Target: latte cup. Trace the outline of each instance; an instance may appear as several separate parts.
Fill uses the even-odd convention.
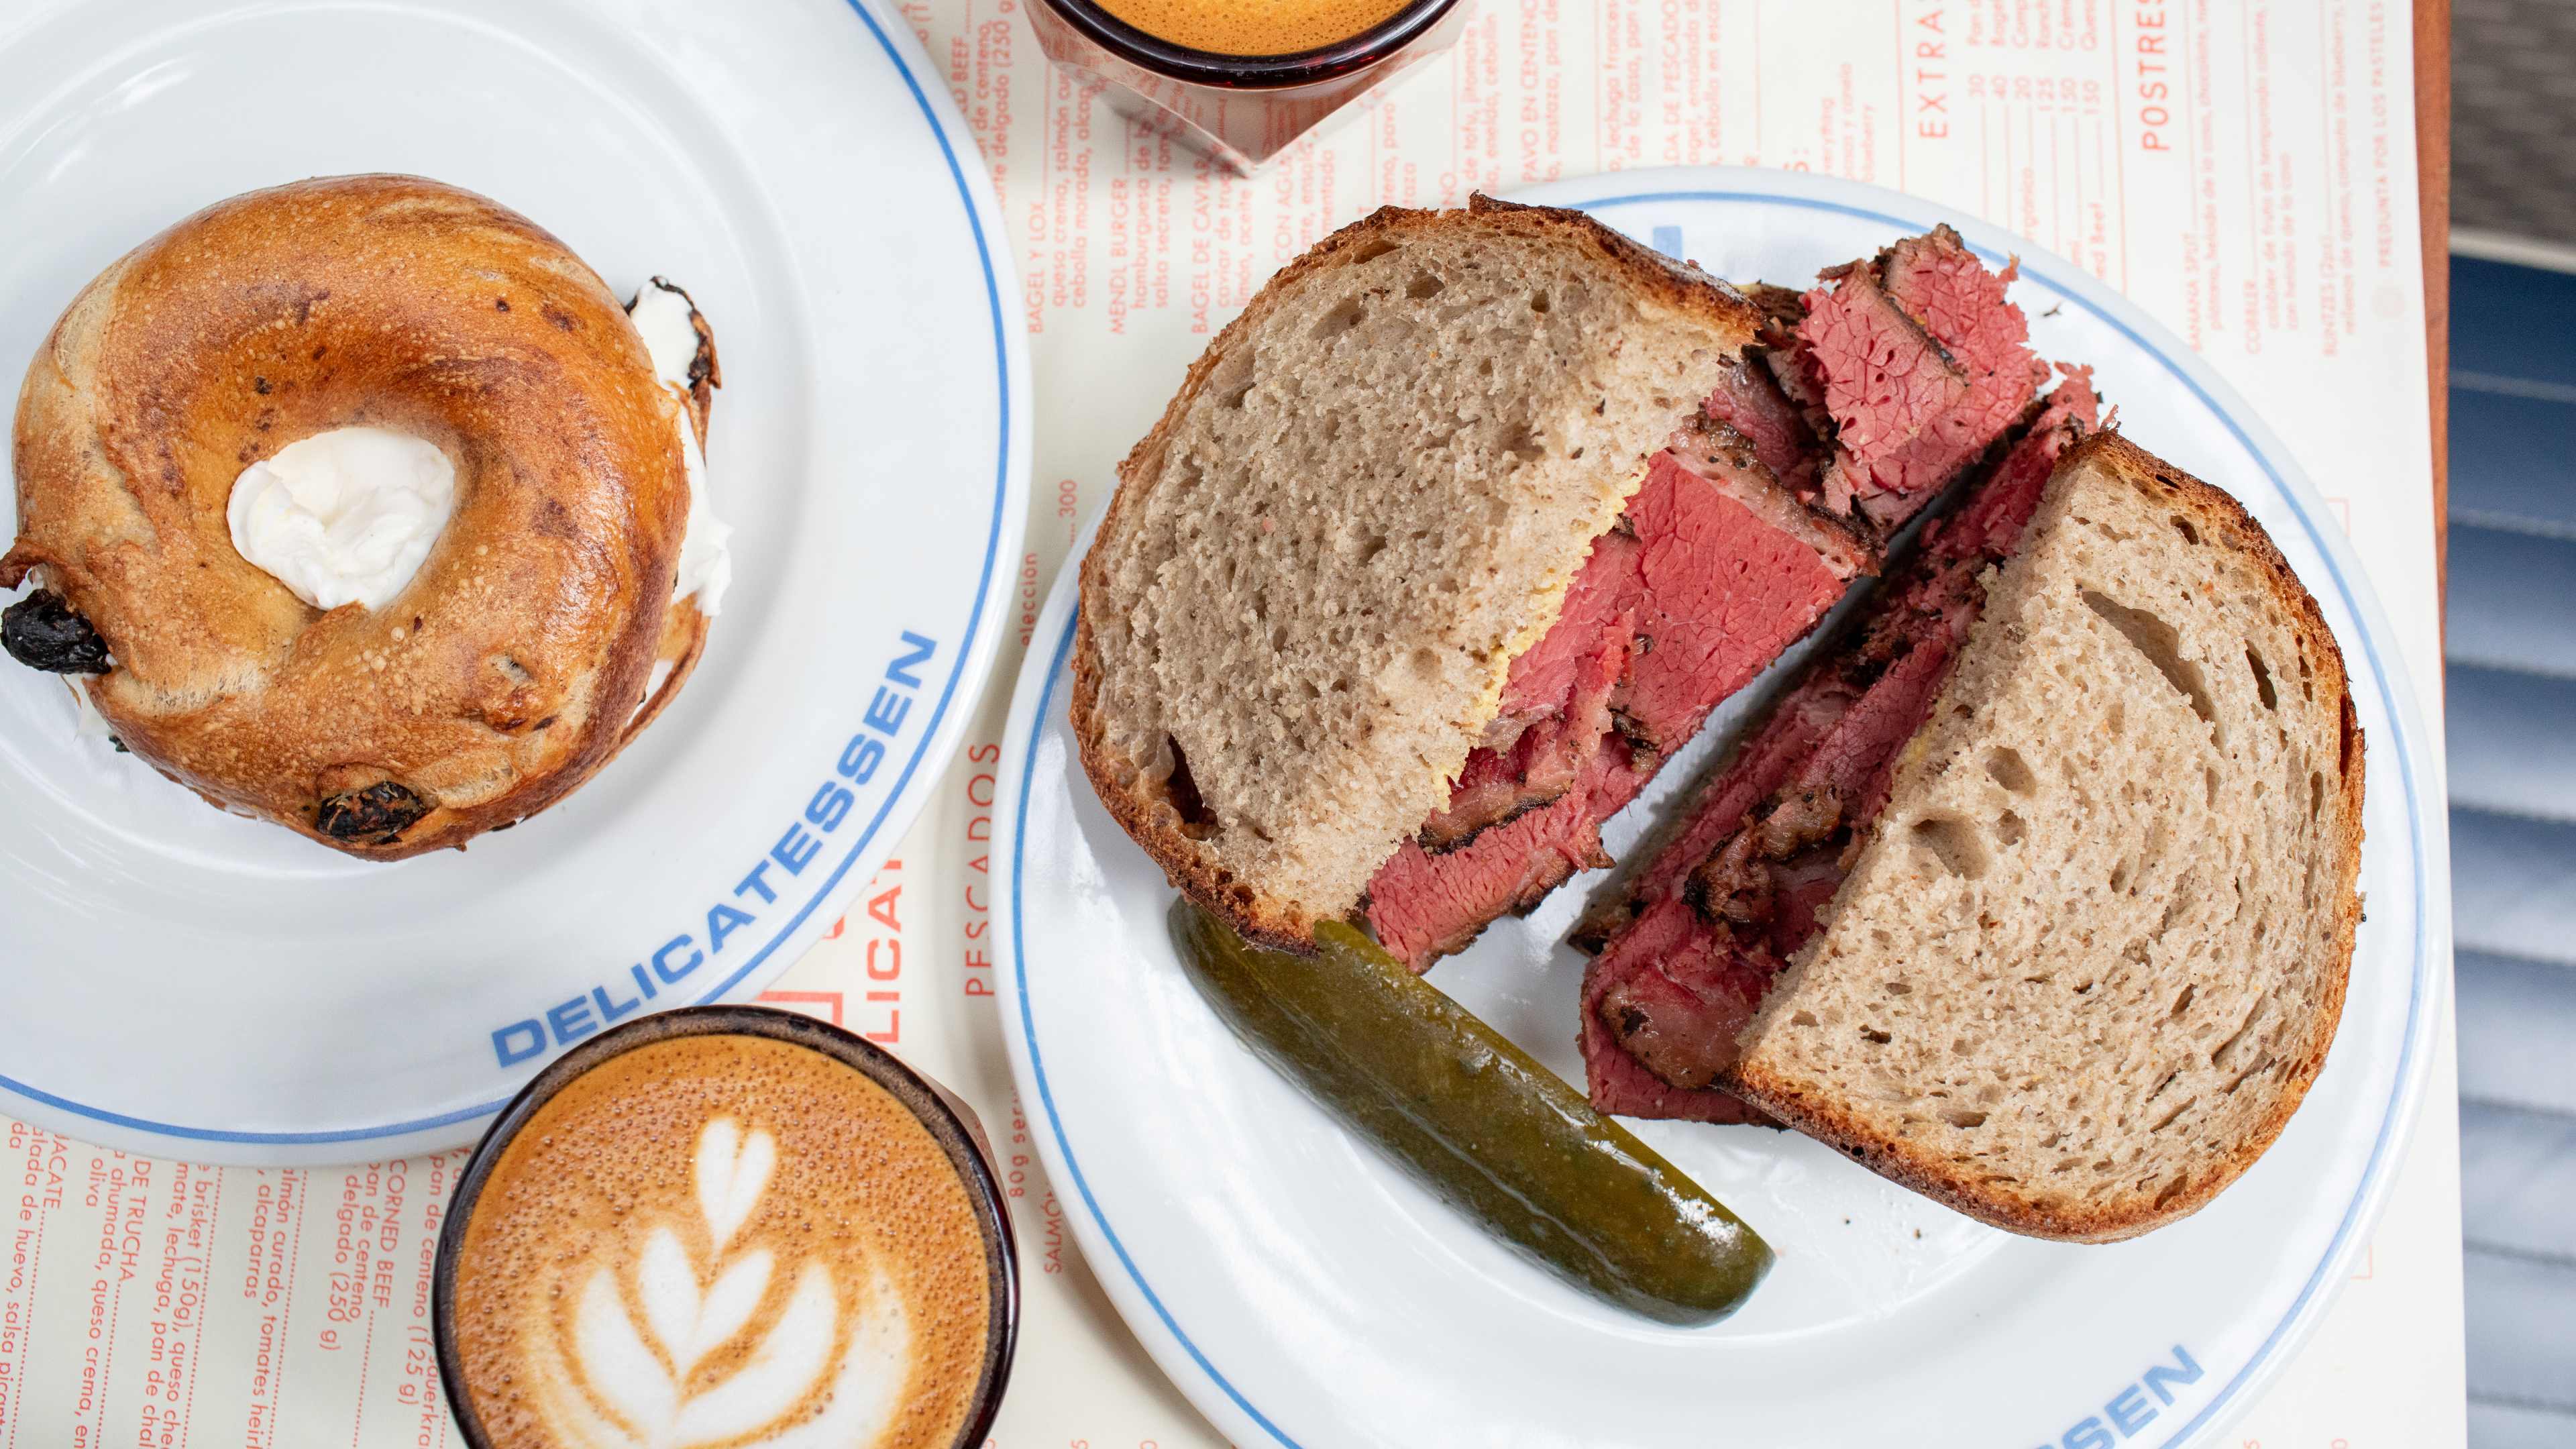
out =
[[[433,1276],[433,1342],[449,1408],[471,1449],[710,1442],[890,1449],[957,1449],[985,1441],[1011,1368],[1019,1309],[1015,1242],[982,1129],[964,1104],[872,1043],[814,1018],[756,1006],[702,1006],[646,1017],[581,1043],[542,1071],[503,1111],[466,1165],[440,1234]]]

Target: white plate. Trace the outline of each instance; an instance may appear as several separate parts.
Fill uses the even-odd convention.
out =
[[[1100,807],[1075,759],[1064,719],[1074,571],[1060,578],[1020,685],[1004,754],[1008,1034],[1020,1090],[1039,1105],[1041,1156],[1071,1198],[1074,1231],[1129,1323],[1196,1404],[1241,1445],[1742,1445],[2093,1446],[2194,1443],[2239,1409],[2315,1321],[2375,1214],[2416,1105],[2443,996],[2448,889],[2423,730],[2386,627],[2341,535],[2276,438],[2175,338],[2076,268],[1938,206],[1873,188],[1788,173],[1706,169],[1636,173],[1542,186],[1521,198],[1573,206],[1727,276],[1798,279],[1945,219],[1991,258],[2021,252],[2020,302],[2045,355],[2091,362],[2134,437],[2242,498],[2316,593],[2347,652],[2369,746],[2365,923],[2340,1036],[2323,1076],[2280,1142],[2236,1187],[2195,1218],[2126,1245],[2084,1248],[2009,1238],[1901,1191],[1812,1142],[1759,1129],[1630,1124],[1759,1229],[1780,1253],[1776,1271],[1736,1318],[1707,1330],[1664,1329],[1595,1304],[1511,1255],[1352,1140],[1294,1088],[1243,1051],[1182,978],[1164,932],[1167,885]],[[1581,880],[1525,921],[1505,921],[1431,978],[1571,1080],[1581,1081],[1572,1022],[1580,958],[1557,942],[1591,882]],[[1649,805],[1610,832],[1614,854],[1634,837]],[[1696,773],[1688,759],[1666,772],[1665,796]]]
[[[367,1159],[463,1142],[554,1051],[656,990],[655,1007],[753,992],[826,928],[918,811],[988,673],[1025,514],[1028,382],[1010,264],[974,145],[906,25],[868,0],[790,0],[757,6],[558,0],[120,0],[16,6],[0,28],[0,369],[8,391],[64,303],[103,264],[186,213],[228,194],[307,176],[370,170],[415,171],[490,194],[559,234],[622,293],[660,272],[690,288],[715,328],[725,370],[710,429],[712,495],[735,529],[735,580],[693,683],[639,743],[575,796],[510,832],[394,866],[356,862],[269,826],[230,818],[72,731],[62,685],[12,665],[0,673],[0,1107],[83,1138],[166,1155],[264,1163]],[[836,768],[872,709],[896,725],[862,782]]]

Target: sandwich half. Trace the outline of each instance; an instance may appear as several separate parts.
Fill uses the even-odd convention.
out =
[[[1581,1042],[1594,1104],[1614,1113],[1719,1121],[1778,1120],[1974,1217],[2020,1233],[2090,1242],[2129,1237],[2194,1211],[2244,1172],[2277,1137],[2321,1068],[2339,1020],[2359,912],[2363,750],[2341,654],[2315,605],[2256,522],[2229,497],[2090,423],[2063,387],[2051,409],[1926,538],[1850,632],[1776,702],[1654,853],[1575,933],[1595,953],[1581,994]]]
[[[1356,917],[1415,970],[1464,945],[1500,914],[1528,909],[1578,870],[1609,864],[1598,833],[1723,701],[1807,632],[1880,557],[1885,538],[2028,411],[2043,376],[2002,283],[1944,230],[1839,270],[1807,295],[1762,288],[1757,301],[1572,213],[1478,199],[1464,212],[1381,211],[1331,237],[1277,275],[1195,364],[1162,420],[1131,456],[1083,569],[1072,717],[1086,769],[1110,812],[1183,890],[1254,938],[1302,948],[1319,920]]]

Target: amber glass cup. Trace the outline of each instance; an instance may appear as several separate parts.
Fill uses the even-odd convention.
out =
[[[1148,33],[1089,0],[1029,0],[1028,9],[1043,51],[1056,65],[1101,84],[1113,108],[1208,154],[1239,174],[1249,172],[1407,68],[1454,45],[1465,18],[1465,0],[1414,0],[1384,20],[1340,41],[1298,53],[1272,56],[1228,54],[1191,48]]]

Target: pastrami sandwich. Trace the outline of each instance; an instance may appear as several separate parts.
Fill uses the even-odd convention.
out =
[[[2075,380],[1950,516],[1937,520],[1852,629],[1777,700],[1648,858],[1575,933],[1595,955],[1581,992],[1581,1042],[1593,1104],[1610,1113],[1723,1122],[1776,1118],[1968,1214],[2017,1232],[2086,1241],[2125,1238],[2193,1211],[2244,1172],[2279,1134],[2321,1067],[2340,1015],[2357,922],[2363,756],[2342,658],[2316,607],[2257,524],[2227,495],[2100,431]]]
[[[1598,832],[1725,700],[1803,636],[1881,556],[1887,537],[2031,411],[2046,375],[2002,286],[1946,229],[1837,270],[1813,292],[1745,294],[1572,213],[1477,200],[1463,212],[1384,210],[1330,237],[1272,279],[1193,367],[1161,421],[1131,456],[1083,570],[1072,717],[1085,767],[1107,807],[1182,889],[1256,939],[1304,947],[1317,921],[1355,917],[1416,970],[1605,857]]]

